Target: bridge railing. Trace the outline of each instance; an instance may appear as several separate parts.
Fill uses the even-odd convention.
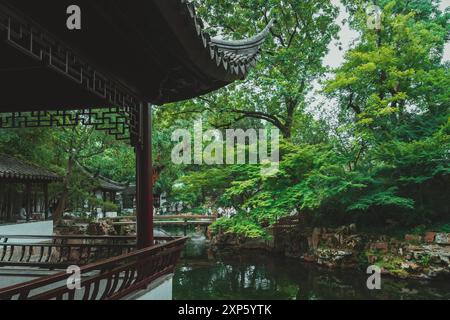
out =
[[[184,228],[184,236],[188,235],[188,227],[190,226],[201,227],[205,228],[205,236],[207,236],[208,228],[213,223],[217,220],[217,216],[205,216],[199,215],[186,214],[182,215],[162,215],[154,216],[154,226],[178,226]],[[107,220],[111,220],[114,227],[119,234],[126,234],[124,228],[132,227],[136,225],[136,217],[115,217]]]
[[[63,272],[53,275],[3,289],[0,289],[0,300],[114,300],[124,298],[147,288],[147,286],[157,279],[165,275],[173,273],[187,238],[178,238],[152,247],[83,266],[80,269],[81,282],[79,289],[71,289],[67,284],[73,275]]]
[[[189,214],[185,214],[183,215],[156,215],[153,217],[154,221],[178,220],[184,221],[186,220],[190,221],[201,220],[205,220],[214,221],[218,218],[215,216],[199,215]],[[115,222],[126,220],[135,221],[137,217],[133,216],[121,216],[123,217],[107,218],[107,219],[112,221]]]

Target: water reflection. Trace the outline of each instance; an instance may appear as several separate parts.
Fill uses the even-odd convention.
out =
[[[204,300],[217,299],[246,299],[269,300],[280,299],[284,300],[345,299],[450,299],[450,281],[429,282],[407,281],[383,278],[382,291],[369,291],[366,286],[367,277],[362,271],[333,271],[302,263],[296,260],[278,257],[262,253],[250,253],[238,255],[225,253],[215,257],[208,249],[208,245],[203,236],[195,235],[188,245],[174,279],[174,299]]]

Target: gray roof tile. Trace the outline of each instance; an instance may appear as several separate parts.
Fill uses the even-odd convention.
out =
[[[203,43],[205,48],[210,50],[211,54],[211,59],[216,62],[218,66],[222,66],[228,72],[241,78],[245,78],[248,72],[255,64],[263,44],[276,20],[272,19],[262,32],[248,39],[240,40],[225,40],[217,38],[212,38],[204,29],[204,23],[197,15],[194,5],[188,0],[179,0],[181,4],[181,10],[191,18],[191,22],[196,31],[200,41]]]
[[[20,160],[8,155],[0,154],[0,179],[9,179],[29,181],[56,181],[61,179],[57,174],[51,171],[30,163]]]

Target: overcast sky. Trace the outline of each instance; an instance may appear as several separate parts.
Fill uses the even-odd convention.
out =
[[[332,0],[335,4],[340,6],[341,10],[338,20],[338,24],[342,27],[339,36],[339,41],[342,45],[342,50],[339,49],[339,45],[334,42],[329,47],[330,51],[324,60],[326,65],[332,68],[338,68],[343,62],[345,53],[351,44],[358,36],[356,32],[350,29],[348,25],[343,24],[343,20],[347,19],[348,15],[340,0]],[[327,112],[335,109],[336,106],[334,101],[328,99],[320,93],[321,87],[317,82],[314,86],[314,90],[311,90],[307,98],[309,101],[307,110],[317,118],[326,118],[331,123],[336,123],[335,113],[332,117],[333,112]],[[450,41],[446,47],[444,58],[445,61],[450,61]],[[450,6],[450,0],[442,0],[441,2],[440,9],[443,10]]]
[[[329,66],[333,68],[339,67],[342,63],[345,52],[353,41],[357,38],[358,35],[355,31],[351,30],[347,24],[343,25],[343,20],[347,19],[348,15],[344,8],[341,4],[341,0],[332,0],[333,3],[340,6],[341,10],[340,14],[338,18],[338,23],[341,27],[340,38],[340,42],[342,42],[342,49],[344,50],[339,50],[339,46],[337,46],[335,42],[330,45],[330,51],[325,59],[325,63]],[[445,56],[443,60],[450,61],[450,41],[446,47]],[[443,10],[450,6],[450,0],[442,0],[440,8]]]

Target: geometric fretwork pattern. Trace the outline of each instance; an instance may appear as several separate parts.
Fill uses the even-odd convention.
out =
[[[138,124],[139,108],[142,102],[135,93],[122,83],[107,75],[98,71],[95,67],[88,63],[66,46],[30,21],[25,20],[0,4],[0,34],[6,34],[6,43],[26,54],[57,72],[61,73],[69,79],[81,85],[88,91],[105,100],[105,104],[113,107],[101,112],[97,110],[79,110],[75,112],[69,111],[14,113],[2,115],[0,119],[0,128],[38,127],[43,126],[73,125],[77,123],[82,123],[95,126],[99,129],[107,131],[121,139],[130,138],[133,144],[138,143],[140,139],[140,130]]]
[[[36,128],[55,127],[68,127],[80,124],[91,126],[98,130],[104,131],[111,135],[115,136],[119,140],[131,140],[128,118],[119,108],[111,108],[107,109],[92,109],[69,111],[46,111],[26,112],[0,113],[0,129]]]

